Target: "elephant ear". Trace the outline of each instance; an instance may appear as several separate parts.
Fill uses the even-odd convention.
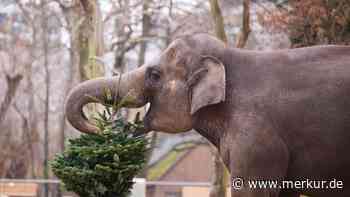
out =
[[[212,56],[202,56],[201,61],[202,65],[201,68],[194,72],[189,81],[191,85],[192,90],[191,101],[191,114],[193,114],[203,107],[210,105],[219,103],[225,100],[225,68],[221,61],[216,58]]]

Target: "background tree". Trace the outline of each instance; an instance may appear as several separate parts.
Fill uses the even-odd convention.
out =
[[[230,185],[228,184],[229,174],[228,170],[225,165],[221,159],[220,154],[215,150],[215,147],[212,147],[214,156],[213,160],[214,170],[212,181],[212,187],[210,191],[210,197],[223,197],[227,196],[226,188]],[[217,37],[228,45],[228,39],[225,30],[224,19],[222,15],[218,0],[210,0],[210,5],[211,13],[213,18],[215,31]],[[243,48],[246,44],[250,31],[250,0],[243,0],[243,14],[242,27],[241,32],[237,35],[236,46],[238,48]]]
[[[260,13],[261,22],[273,31],[283,31],[287,33],[292,44],[292,48],[322,44],[350,44],[350,1],[346,0],[334,0],[330,1],[326,0],[304,0],[306,1],[291,0],[276,3],[276,6],[272,9],[265,9],[265,12]]]
[[[1,125],[4,119],[9,107],[11,104],[17,90],[18,86],[21,81],[23,77],[22,75],[18,74],[14,76],[13,77],[7,74],[6,77],[7,86],[7,90],[5,94],[4,100],[2,102],[0,106],[0,125]]]
[[[104,75],[103,66],[98,64],[100,63],[95,59],[103,54],[104,46],[102,19],[99,3],[99,1],[95,0],[80,0],[81,4],[83,8],[83,21],[79,29],[79,34],[80,58],[80,65],[82,80],[89,79]]]

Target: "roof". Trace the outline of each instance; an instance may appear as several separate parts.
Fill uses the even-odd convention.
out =
[[[160,160],[173,149],[176,145],[181,144],[187,142],[201,141],[205,141],[203,137],[195,131],[191,131],[185,133],[175,134],[157,133],[157,138],[156,142],[155,147],[152,151],[152,154],[149,162],[148,165],[151,166],[156,163]]]
[[[156,162],[149,166],[147,172],[147,180],[152,181],[158,180],[170,171],[179,161],[191,152],[191,150],[192,150],[200,145],[206,144],[207,143],[199,142],[184,142],[186,143],[181,143],[173,147],[173,149],[166,154],[160,159]]]

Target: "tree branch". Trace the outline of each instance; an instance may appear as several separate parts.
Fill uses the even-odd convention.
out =
[[[19,74],[18,74],[13,77],[6,75],[7,86],[8,86],[3,102],[1,103],[0,110],[0,125],[1,125],[9,108],[14,97],[20,82],[22,80],[23,76]]]

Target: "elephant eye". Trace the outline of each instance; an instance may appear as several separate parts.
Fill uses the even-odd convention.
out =
[[[152,81],[156,82],[160,80],[160,72],[156,70],[152,69],[150,73],[150,76],[149,76]]]

